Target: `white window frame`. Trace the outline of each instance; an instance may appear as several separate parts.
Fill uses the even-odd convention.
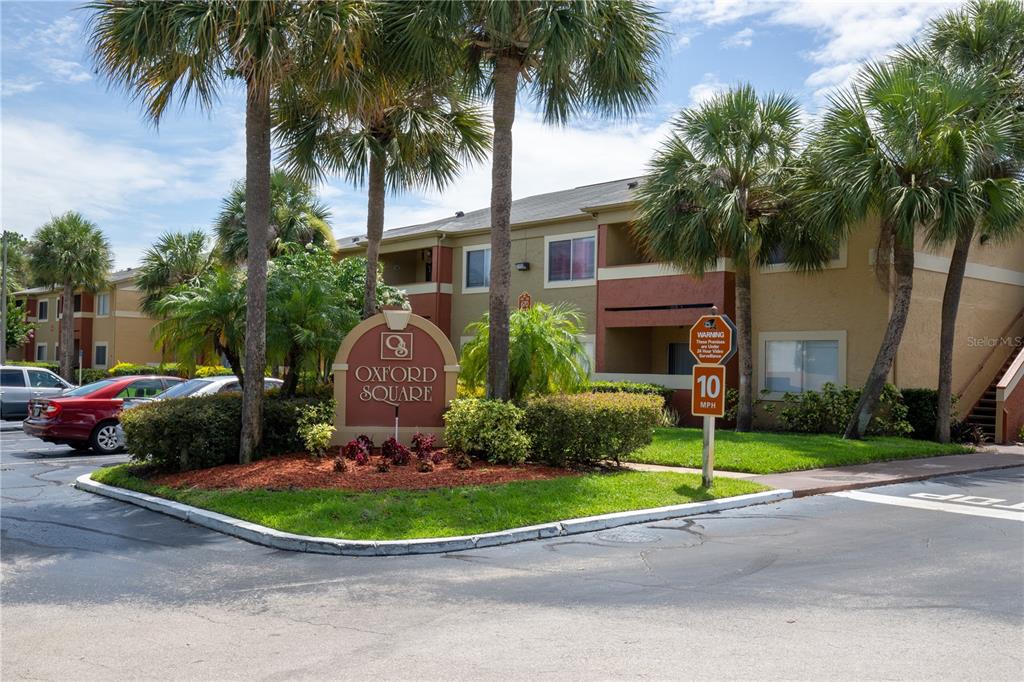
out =
[[[37,314],[36,319],[40,322],[46,322],[50,321],[49,315],[51,307],[51,299],[41,298],[37,303]],[[44,303],[46,304],[47,314],[45,318],[39,316],[39,307]]]
[[[462,271],[460,279],[460,292],[464,294],[477,293],[485,293],[489,292],[489,272],[488,275],[488,285],[481,287],[470,287],[466,285],[468,272],[468,260],[470,252],[487,251],[491,250],[490,244],[475,245],[462,247],[463,256],[462,259]]]
[[[109,368],[109,342],[95,342],[93,348],[93,368],[104,369]],[[99,365],[96,361],[97,355],[96,350],[101,347],[103,347],[105,351],[105,362]]]
[[[597,231],[585,231],[581,232],[553,235],[546,235],[544,239],[544,288],[565,288],[591,286],[596,285],[597,270]],[[550,281],[549,275],[550,245],[553,242],[570,241],[575,239],[592,237],[594,246],[594,273],[592,277],[584,279],[575,279],[556,281]]]
[[[831,260],[828,264],[824,265],[824,269],[846,269],[848,262],[848,252],[845,240],[840,246],[836,258]],[[786,261],[780,263],[764,265],[760,267],[760,272],[768,274],[772,273],[791,272],[796,270]]]
[[[105,292],[97,294],[95,304],[96,308],[95,315],[97,317],[108,317],[110,314],[110,292]],[[106,301],[106,312],[101,312],[101,307],[100,302],[104,300]]]
[[[35,362],[46,362],[48,354],[48,343],[44,342],[37,342],[35,352]],[[39,354],[40,347],[43,351],[43,357],[40,359]]]
[[[758,362],[757,374],[758,390],[758,398],[765,400],[782,400],[786,392],[765,392],[767,382],[766,377],[767,361],[766,343],[770,341],[838,341],[837,375],[837,386],[844,386],[847,382],[847,330],[842,330],[828,331],[765,332],[758,333],[758,348],[757,352]]]

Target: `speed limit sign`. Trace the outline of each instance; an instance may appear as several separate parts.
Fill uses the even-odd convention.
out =
[[[723,417],[725,413],[725,366],[717,364],[698,364],[693,367],[693,384],[691,392],[691,411],[694,416],[717,417]]]

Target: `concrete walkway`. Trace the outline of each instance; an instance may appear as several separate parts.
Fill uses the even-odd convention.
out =
[[[794,498],[844,490],[915,481],[941,476],[1024,466],[1024,448],[1017,446],[988,446],[985,450],[968,454],[902,460],[765,475],[722,471],[715,470],[715,477],[739,478],[775,488],[793,490]],[[642,464],[626,463],[626,467],[638,470],[701,474],[699,469]]]

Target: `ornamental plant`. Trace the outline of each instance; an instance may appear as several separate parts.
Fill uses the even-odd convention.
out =
[[[409,448],[400,443],[394,437],[390,437],[382,443],[381,452],[382,459],[388,460],[393,464],[397,466],[406,466],[410,461],[412,453]]]
[[[530,438],[519,429],[524,417],[524,411],[513,403],[496,400],[467,399],[454,399],[444,416],[446,427],[446,439],[452,450],[480,458],[484,458],[493,463],[517,465],[525,461],[530,449]]]
[[[432,453],[435,449],[436,445],[436,436],[433,434],[426,434],[418,432],[413,435],[411,442],[412,449],[418,460],[425,461],[430,459]]]
[[[369,455],[369,451],[361,441],[357,439],[352,439],[342,447],[342,456],[346,458],[346,459],[355,460],[359,454]]]
[[[319,423],[299,425],[298,431],[308,452],[318,459],[325,455],[335,431],[335,427],[331,424]]]

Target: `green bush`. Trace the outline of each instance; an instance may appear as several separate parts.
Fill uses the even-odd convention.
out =
[[[80,378],[78,372],[75,372],[75,380],[79,382],[82,385],[88,384],[108,378],[107,370],[88,368],[82,370]]]
[[[41,368],[47,369],[55,373],[59,373],[59,363],[51,362],[27,361],[9,361],[8,365]]]
[[[1017,441],[1020,443],[1024,443],[1024,424],[1022,424],[1018,431],[1017,437]]]
[[[659,384],[619,381],[592,381],[586,387],[584,392],[597,393],[625,393],[655,395],[660,396],[666,405],[670,403],[675,390]]]
[[[143,404],[123,412],[121,418],[127,440],[128,449],[133,459],[150,463],[162,470],[177,471],[215,466],[238,462],[241,416],[241,395],[236,393],[167,400]],[[263,441],[260,457],[304,450],[305,445],[298,431],[300,417],[306,409],[321,401],[314,397],[281,398],[271,391],[264,402]],[[333,413],[334,406],[322,408]]]
[[[783,404],[778,414],[780,426],[787,431],[810,433],[843,433],[860,397],[861,390],[845,387],[841,388],[827,382],[820,391],[807,391],[798,394],[788,393],[783,397]],[[872,435],[904,436],[914,431],[907,419],[907,407],[903,402],[899,389],[888,383],[884,388],[874,415],[866,432]]]
[[[205,378],[217,376],[225,376],[233,373],[230,368],[216,365],[212,365],[210,366],[198,366],[195,368],[194,375],[195,378]]]
[[[525,430],[532,442],[534,457],[551,466],[590,466],[609,459],[619,462],[620,458],[651,443],[655,427],[659,425],[663,407],[660,397],[656,395],[621,393],[590,393],[541,397],[529,401],[526,406]]]
[[[929,440],[934,439],[937,425],[937,410],[938,394],[935,389],[927,388],[910,388],[908,389],[901,389],[902,399],[907,408],[907,420],[912,428],[911,437],[916,439]],[[951,402],[951,415],[955,418],[957,397],[953,396]]]
[[[145,365],[123,362],[119,362],[109,369],[107,374],[114,377],[136,375],[153,375],[159,373],[157,366]]]
[[[496,400],[487,400],[472,398],[454,399],[444,416],[446,428],[445,438],[449,448],[477,457],[484,458],[493,463],[520,464],[526,460],[530,446],[529,438],[519,429],[525,416],[523,410],[512,403]]]

